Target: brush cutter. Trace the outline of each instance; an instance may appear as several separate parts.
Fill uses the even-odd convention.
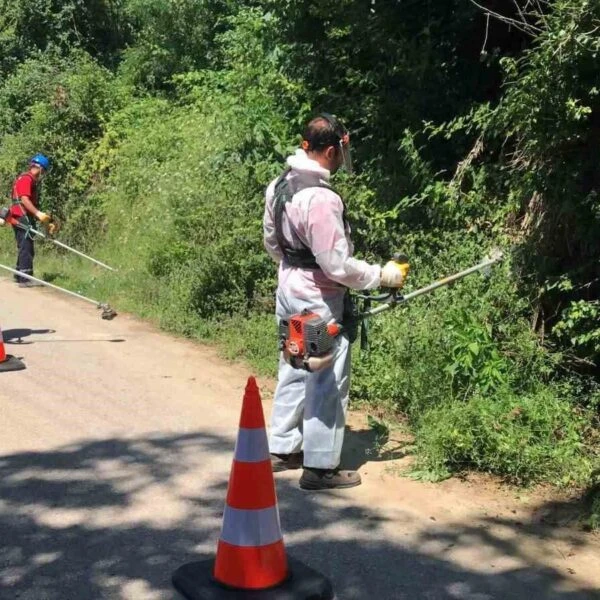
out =
[[[481,262],[472,267],[436,281],[424,287],[402,296],[398,290],[376,296],[356,295],[367,303],[364,311],[356,311],[344,324],[333,321],[327,322],[316,313],[306,310],[299,314],[279,322],[279,347],[288,363],[295,368],[302,369],[312,372],[321,370],[331,365],[333,361],[334,339],[342,333],[347,333],[351,341],[355,339],[358,325],[364,324],[366,320],[418,297],[432,292],[441,287],[446,286],[471,274],[482,271],[489,271],[491,266],[503,260],[503,252],[495,250]],[[394,261],[407,265],[408,259],[403,255],[394,255]],[[370,308],[371,301],[380,302],[378,306]]]
[[[63,293],[92,304],[102,311],[101,318],[105,320],[111,320],[117,316],[117,312],[106,303],[102,303],[77,293],[44,281],[22,272],[0,264],[0,268],[1,268],[19,277],[39,284],[43,286],[48,287]]]

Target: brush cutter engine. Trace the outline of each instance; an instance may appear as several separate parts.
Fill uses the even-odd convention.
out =
[[[288,319],[281,319],[279,326],[279,347],[285,359],[292,367],[312,372],[322,370],[333,363],[333,354],[335,338],[341,331],[341,327],[336,322],[328,323],[321,317],[315,313],[305,309],[302,313],[293,316]]]

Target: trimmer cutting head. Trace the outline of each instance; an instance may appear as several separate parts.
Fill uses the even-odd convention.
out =
[[[487,278],[491,276],[492,270],[492,261],[497,262],[501,261],[504,257],[504,254],[499,248],[495,248],[490,251],[488,255],[485,256],[485,260],[490,262],[490,264],[484,267],[481,271],[482,275]]]
[[[101,304],[97,307],[102,310],[101,318],[104,320],[111,320],[115,318],[118,314],[118,313],[107,304]]]

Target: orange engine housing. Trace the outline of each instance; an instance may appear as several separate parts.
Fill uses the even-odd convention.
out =
[[[301,314],[295,315],[288,319],[281,319],[279,327],[279,334],[280,350],[288,353],[291,358],[305,359],[311,357],[320,357],[328,354],[333,350],[335,336],[341,331],[340,327],[334,323],[328,324],[322,317],[311,311],[305,310]]]

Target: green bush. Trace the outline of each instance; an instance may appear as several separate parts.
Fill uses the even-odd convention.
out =
[[[453,472],[469,469],[476,469],[504,476],[517,484],[544,481],[562,485],[585,483],[589,479],[591,468],[584,447],[585,415],[579,413],[566,398],[561,398],[549,387],[533,395],[516,395],[506,390],[495,394],[493,398],[483,395],[475,396],[466,402],[455,401],[426,412],[419,421],[417,432],[420,466],[441,477]]]
[[[24,0],[0,0],[0,81],[22,62],[33,56],[39,57],[45,52],[56,52],[68,55],[75,48],[91,53],[104,64],[113,64],[120,50],[129,40],[130,28],[128,23],[124,21],[123,0],[41,0],[35,3]]]
[[[66,58],[52,53],[29,59],[21,64],[0,88],[0,113],[5,116],[0,125],[2,140],[0,148],[0,179],[3,193],[8,197],[15,175],[26,168],[28,158],[38,151],[48,154],[52,158],[53,168],[42,187],[44,207],[55,211],[61,216],[65,214],[64,208],[70,192],[70,182],[82,156],[93,143],[102,136],[104,124],[112,113],[122,104],[127,92],[114,82],[113,75],[84,52],[76,50]]]

